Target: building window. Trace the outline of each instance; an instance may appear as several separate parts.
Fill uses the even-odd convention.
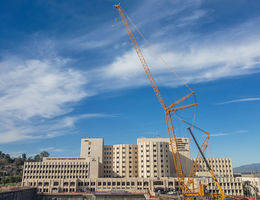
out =
[[[60,184],[58,182],[54,182],[53,184],[54,186],[58,186]]]

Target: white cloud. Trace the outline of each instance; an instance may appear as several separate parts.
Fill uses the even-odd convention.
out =
[[[15,142],[23,140],[32,140],[37,139],[52,138],[66,134],[72,134],[77,132],[76,127],[76,123],[80,120],[94,118],[99,118],[116,117],[116,115],[112,115],[100,113],[88,113],[90,114],[85,114],[73,116],[69,116],[61,117],[57,119],[56,118],[46,119],[42,118],[39,120],[33,120],[19,121],[12,119],[14,118],[9,118],[7,121],[12,122],[7,125],[3,125],[1,129],[0,136],[0,143],[8,143]]]
[[[65,150],[53,147],[48,147],[40,149],[41,153],[43,151],[51,152],[54,152],[59,153],[64,151]]]
[[[51,138],[72,131],[76,122],[81,119],[92,117],[105,117],[104,114],[91,114],[76,116],[64,116],[73,110],[73,104],[77,103],[86,97],[113,90],[150,85],[141,66],[135,51],[131,49],[125,52],[127,46],[122,44],[125,50],[117,49],[120,53],[113,52],[120,43],[130,43],[122,23],[118,23],[115,27],[111,28],[111,19],[92,32],[87,33],[85,28],[82,35],[75,38],[76,33],[65,41],[57,38],[55,42],[46,42],[44,48],[35,40],[40,50],[35,53],[43,59],[21,60],[13,58],[3,59],[0,64],[0,143],[4,143],[22,140],[41,138]],[[169,7],[165,7],[165,4],[158,4],[154,2],[149,4],[145,3],[139,6],[131,16],[141,19],[140,24],[143,30],[147,27],[148,36],[154,40],[155,47],[178,74],[188,83],[194,83],[211,81],[223,78],[260,72],[260,41],[258,32],[259,18],[251,23],[244,24],[217,32],[195,34],[187,27],[175,28],[180,23],[188,24],[204,17],[208,12],[200,8],[201,0],[189,0],[184,4],[180,1],[169,1]],[[105,49],[113,54],[108,56],[115,59],[111,63],[101,67],[96,66],[94,70],[81,71],[65,67],[66,59],[47,59],[46,57],[56,57],[56,50],[49,51],[50,48],[65,49],[75,51],[96,50]],[[181,83],[159,60],[149,49],[143,48],[146,59],[159,86],[178,87]],[[159,10],[165,8],[163,12],[156,13],[153,19],[144,16],[150,16]],[[160,24],[167,24],[164,28]],[[33,51],[29,47],[26,51]],[[160,23],[163,19],[166,23]],[[151,28],[151,22],[155,27]],[[144,4],[147,9],[143,9]]]
[[[7,143],[25,140],[39,139],[56,137],[61,135],[75,133],[76,130],[75,125],[79,120],[91,118],[115,117],[116,116],[102,113],[90,113],[78,115],[67,115],[74,109],[74,105],[86,97],[93,95],[93,89],[86,87],[88,83],[85,72],[66,67],[67,62],[65,59],[35,60],[22,60],[15,58],[10,58],[0,62],[0,138],[0,143]]]
[[[68,116],[62,119],[60,122],[62,124],[66,127],[73,127],[77,121],[82,120],[80,119],[96,118],[101,118],[112,117],[116,117],[117,115],[106,114],[102,113],[87,113],[89,114],[85,114],[74,116]]]
[[[198,20],[203,17],[207,14],[207,11],[205,10],[204,10],[199,9],[195,10],[189,15],[179,19],[179,24],[176,26],[185,26]]]
[[[145,57],[151,69],[153,74],[161,86],[166,86],[175,87],[183,84],[169,71],[173,68],[187,83],[194,83],[211,81],[223,78],[256,73],[260,71],[260,40],[248,42],[240,44],[229,43],[221,44],[209,44],[197,46],[191,46],[189,50],[185,52],[181,52],[176,50],[172,50],[167,52],[162,51],[162,56],[172,67],[170,70],[160,62],[159,58],[151,53],[151,51],[146,48],[144,49]],[[117,57],[113,63],[91,72],[91,76],[100,80],[98,86],[107,89],[116,89],[141,86],[148,84],[143,70],[136,54],[133,49],[119,57]],[[164,49],[162,46],[158,45],[157,48]]]
[[[256,101],[260,101],[260,98],[256,97],[254,98],[248,98],[236,99],[232,100],[219,103],[217,104],[228,104],[242,102],[247,102]]]
[[[247,133],[249,131],[247,130],[239,130],[234,133]]]
[[[84,87],[87,82],[85,78],[80,71],[64,68],[66,61],[57,59],[52,61],[48,60],[26,60],[22,61],[15,58],[10,58],[0,62],[0,121],[0,143],[5,143],[23,140],[43,138],[56,131],[59,132],[68,125],[61,123],[56,123],[60,120],[53,119],[69,112],[73,109],[72,105],[85,97],[89,96]]]
[[[225,133],[218,133],[216,134],[212,134],[209,136],[214,137],[226,136],[230,134]]]
[[[83,90],[83,86],[86,84],[86,80],[80,72],[70,69],[66,70],[61,68],[62,64],[62,61],[50,62],[51,61],[30,60],[16,63],[12,62],[5,62],[0,63],[0,78],[1,82],[0,87],[2,94],[0,98],[0,115],[8,115],[22,120],[26,120],[35,117],[51,118],[65,113],[69,111],[64,105],[72,102],[76,102],[89,95]]]
[[[225,136],[237,134],[246,133],[249,131],[247,130],[242,130],[244,129],[240,130],[239,130],[227,133],[225,132],[220,133],[212,134],[209,136],[216,137]]]
[[[178,1],[172,4],[168,7],[174,7],[174,11],[171,9],[166,9],[158,14],[153,15],[152,23],[150,18],[142,17],[148,13],[143,13],[142,4],[133,15],[136,20],[141,19],[139,26],[147,32],[148,38],[152,38],[154,47],[160,52],[162,56],[173,69],[188,83],[195,83],[212,81],[225,78],[250,74],[260,72],[260,57],[259,18],[252,18],[242,24],[236,25],[231,25],[220,30],[210,30],[205,33],[193,32],[189,27],[175,28],[180,23],[187,23],[196,21],[204,23],[202,18],[215,12],[211,10],[203,10],[200,6],[202,1],[189,1],[183,4]],[[144,86],[149,84],[146,78],[136,53],[133,48],[125,52],[125,48],[121,48],[123,53],[112,55],[117,55],[112,63],[88,72],[89,81],[99,90],[110,90]],[[147,48],[143,46],[143,42],[139,42],[147,62],[160,86],[176,87],[182,84],[163,64],[156,55]],[[126,32],[122,23],[121,24],[120,35],[117,35],[117,42],[130,42],[129,38],[123,37],[121,32]],[[159,10],[152,2],[145,12],[155,12],[153,9]],[[164,19],[168,19],[167,23],[163,27],[159,22]],[[148,31],[143,28],[150,24]],[[114,43],[114,35],[109,37]],[[173,16],[175,20],[168,20]],[[105,38],[109,36],[101,35]]]

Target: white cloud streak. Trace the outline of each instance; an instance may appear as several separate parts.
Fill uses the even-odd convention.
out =
[[[230,134],[225,133],[219,133],[217,134],[212,134],[209,136],[214,137],[226,136]]]
[[[232,100],[219,103],[218,102],[219,105],[226,104],[236,103],[243,102],[249,102],[256,101],[260,101],[260,98],[256,97],[254,98],[248,98],[236,99]]]
[[[248,130],[239,130],[235,131],[227,133],[225,132],[213,134],[209,135],[212,137],[218,137],[232,135],[237,134],[248,133]]]
[[[63,149],[52,147],[48,147],[40,149],[41,153],[43,151],[52,152],[59,153],[65,151]]]

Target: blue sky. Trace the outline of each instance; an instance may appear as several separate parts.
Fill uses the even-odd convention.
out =
[[[80,139],[84,137],[104,137],[105,144],[136,143],[137,137],[167,137],[166,125],[163,111],[151,88],[118,14],[113,5],[119,1],[106,0],[84,1],[33,0],[15,1],[1,1],[0,13],[0,150],[15,156],[24,152],[31,156],[45,149],[53,156],[78,156],[80,151]],[[171,72],[172,68],[183,78],[196,93],[199,105],[197,111],[196,124],[211,133],[207,157],[232,157],[234,166],[259,162],[260,96],[259,84],[260,60],[260,2],[256,0],[249,1],[243,0],[230,1],[218,0],[211,1],[199,0],[150,1],[122,0],[121,5],[152,45],[171,66],[169,70],[138,36],[137,38],[153,74],[168,105],[189,92]],[[174,121],[177,136],[190,138],[186,129],[180,122]],[[184,115],[188,121],[192,119],[193,109],[189,109]],[[194,132],[200,142],[204,139],[199,132]],[[195,152],[195,147],[191,143],[191,150]]]

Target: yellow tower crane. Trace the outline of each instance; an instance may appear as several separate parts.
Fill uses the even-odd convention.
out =
[[[153,89],[165,113],[166,121],[168,132],[170,145],[171,149],[178,182],[181,190],[184,197],[200,196],[202,192],[197,193],[189,187],[193,182],[193,176],[195,175],[197,167],[198,167],[197,158],[195,160],[194,165],[190,173],[190,177],[187,183],[185,183],[185,179],[181,163],[181,161],[176,140],[176,135],[174,130],[172,121],[172,117],[177,111],[192,107],[197,105],[197,103],[190,104],[182,106],[176,106],[179,104],[193,95],[194,95],[194,91],[189,88],[191,92],[177,101],[168,106],[165,105],[164,101],[157,85],[148,66],[140,48],[132,31],[120,4],[114,5],[114,6],[118,11],[129,36],[138,56],[141,63]],[[198,145],[198,147],[203,158],[205,158],[203,152],[205,151],[209,137],[209,133],[202,131],[208,135],[207,136],[200,149]],[[216,178],[215,178],[214,174],[211,169],[210,172],[219,189],[221,193],[221,199],[225,199],[225,195],[221,187],[218,183]],[[189,123],[184,120],[179,118],[182,122]],[[195,139],[196,143],[197,145],[197,141]]]

